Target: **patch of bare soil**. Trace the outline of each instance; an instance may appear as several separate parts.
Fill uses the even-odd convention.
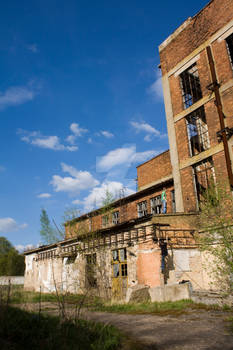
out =
[[[122,350],[134,349],[135,350],[189,350],[233,350],[233,335],[230,330],[229,325],[226,320],[230,316],[229,312],[218,311],[214,310],[190,310],[179,315],[172,315],[134,314],[125,314],[101,312],[94,312],[83,310],[81,317],[86,319],[113,325],[128,336],[127,340],[124,344]],[[42,307],[43,311],[52,314],[56,314],[58,310],[54,303],[43,303]],[[31,310],[38,310],[38,305],[31,305]],[[67,311],[72,315],[72,307]],[[29,304],[26,308],[30,309]]]

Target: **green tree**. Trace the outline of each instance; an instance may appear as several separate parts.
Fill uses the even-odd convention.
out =
[[[58,229],[56,229],[52,226],[49,218],[47,213],[45,209],[43,209],[41,210],[40,221],[41,227],[40,231],[40,235],[43,243],[46,244],[51,244],[56,242],[60,240],[62,235]]]
[[[220,289],[224,292],[229,293],[233,292],[233,197],[232,193],[227,185],[220,183],[215,185],[213,181],[209,187],[203,195],[203,199],[200,205],[199,226],[200,231],[198,237],[201,249],[203,251],[210,253],[210,258],[211,264],[209,264],[208,268],[218,284]]]
[[[0,275],[3,276],[11,276],[24,275],[24,267],[25,269],[24,257],[23,255],[18,253],[18,252],[12,245],[5,237],[0,237]]]

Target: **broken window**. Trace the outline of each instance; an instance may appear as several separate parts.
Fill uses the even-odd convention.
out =
[[[203,198],[204,193],[213,181],[215,181],[215,173],[213,164],[212,157],[209,158],[204,160],[198,163],[193,166],[194,180],[196,189],[197,199],[199,203]]]
[[[190,66],[190,67],[180,74],[180,78],[182,91],[182,94],[184,106],[185,109],[189,107],[195,103],[197,101],[202,98],[202,94],[199,77],[196,63],[195,63]]]
[[[154,197],[150,199],[151,209],[151,214],[158,214],[162,213],[162,207],[161,196],[157,196],[155,197]]]
[[[126,248],[122,248],[122,249],[113,250],[112,253],[112,258],[113,272],[113,276],[114,278],[121,277],[126,277],[127,275],[127,255]]]
[[[109,216],[108,215],[104,215],[103,217],[102,215],[102,227],[104,227],[108,226],[109,220]]]
[[[112,213],[112,224],[117,225],[115,224],[119,224],[120,220],[119,219],[119,211],[116,211]]]
[[[208,126],[207,126],[205,114],[204,107],[202,106],[190,114],[186,117],[186,122],[189,142],[190,156],[194,156],[208,149],[209,149],[210,145],[208,131]]]
[[[66,265],[73,264],[75,262],[77,255],[70,255],[72,256],[68,256],[65,263]]]
[[[230,59],[231,65],[233,70],[233,32],[227,39],[226,37],[227,48]]]
[[[139,216],[139,218],[144,216],[147,215],[147,201],[144,201],[137,204],[138,218]]]
[[[87,288],[90,287],[94,288],[97,287],[96,269],[96,254],[94,253],[95,254],[90,254],[86,255],[86,269],[85,273],[86,279],[86,286]]]

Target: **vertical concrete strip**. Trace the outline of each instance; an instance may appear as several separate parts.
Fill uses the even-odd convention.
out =
[[[176,139],[174,120],[173,115],[171,99],[168,76],[167,74],[162,77],[163,89],[165,108],[167,123],[168,135],[169,139],[170,151],[171,160],[175,191],[176,209],[177,212],[183,212],[184,210],[183,199],[182,194],[181,181],[179,167],[179,163],[177,146]]]

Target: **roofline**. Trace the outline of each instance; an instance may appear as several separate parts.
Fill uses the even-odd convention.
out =
[[[211,0],[193,16],[188,17],[185,21],[170,34],[158,47],[159,47],[159,52],[160,52],[166,47],[170,44],[170,42],[178,36],[190,23],[193,19],[201,14],[214,0]]]
[[[164,186],[164,184],[173,182],[173,178],[171,178],[151,186],[147,188],[134,193],[128,196],[118,199],[109,205],[113,207],[113,208],[116,207],[125,202],[131,201],[133,199],[141,196],[148,192],[153,191],[153,190]],[[82,215],[72,220],[66,222],[65,225],[65,226],[69,224],[83,220],[83,219],[95,216],[95,214],[99,214],[104,207],[101,207],[97,209]]]
[[[143,163],[142,163],[135,167],[137,168],[147,163],[156,158],[157,158],[165,153],[170,152],[170,149],[166,149],[168,150],[164,151],[161,153],[148,160]]]

